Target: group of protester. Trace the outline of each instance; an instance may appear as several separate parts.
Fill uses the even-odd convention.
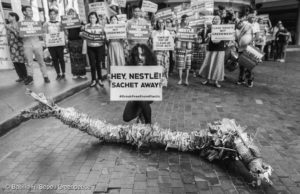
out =
[[[232,50],[236,50],[239,54],[243,53],[248,45],[256,46],[262,52],[270,50],[264,48],[271,44],[271,51],[274,55],[276,60],[284,62],[285,54],[285,50],[288,43],[289,34],[280,21],[272,29],[271,22],[267,22],[266,29],[261,29],[260,24],[264,24],[263,19],[256,16],[255,13],[248,14],[242,17],[238,17],[232,12],[221,6],[212,21],[212,25],[227,24],[235,24],[236,28],[236,41],[213,41],[211,38],[211,25],[204,24],[203,26],[196,29],[196,34],[195,39],[191,42],[180,41],[177,36],[178,29],[183,28],[190,28],[187,15],[183,15],[178,21],[173,18],[155,18],[154,22],[148,21],[142,17],[141,10],[138,6],[133,9],[133,16],[126,24],[139,24],[144,25],[153,23],[149,39],[134,40],[130,39],[117,39],[109,40],[105,38],[104,41],[83,40],[81,36],[83,31],[95,34],[100,33],[104,34],[104,28],[106,24],[117,24],[120,22],[117,15],[112,15],[107,22],[103,22],[103,18],[99,16],[95,11],[88,14],[88,22],[79,27],[66,30],[62,28],[61,22],[58,21],[58,10],[54,9],[49,9],[49,20],[43,24],[43,29],[45,34],[52,33],[64,32],[66,36],[67,47],[70,54],[71,64],[71,68],[74,78],[85,78],[86,72],[85,68],[88,63],[91,68],[91,87],[95,86],[98,82],[102,87],[103,74],[102,76],[102,68],[108,67],[108,78],[109,76],[109,67],[114,65],[119,66],[130,65],[132,58],[130,54],[134,46],[138,44],[144,48],[148,47],[150,51],[154,53],[157,64],[163,66],[163,85],[167,86],[169,75],[174,73],[175,68],[178,70],[179,78],[178,84],[182,84],[189,85],[189,73],[191,70],[194,76],[200,75],[204,79],[203,84],[207,84],[213,82],[216,87],[221,87],[220,82],[224,80],[225,72],[225,67]],[[17,73],[19,77],[18,82],[24,81],[26,85],[33,83],[33,54],[37,61],[46,83],[50,82],[43,57],[43,47],[40,37],[33,36],[20,38],[18,25],[19,17],[16,13],[10,11],[8,19],[9,23],[6,25],[8,32],[8,37],[12,59]],[[65,46],[56,46],[52,47],[48,47],[57,76],[56,80],[65,79],[65,67],[64,52]],[[152,50],[153,41],[156,35],[167,36],[172,36],[176,44],[174,50]],[[241,65],[239,67],[240,72],[237,84],[245,83],[248,87],[253,87],[253,72]],[[31,7],[26,6],[21,9],[24,15],[24,21],[32,21],[33,14]],[[77,15],[74,9],[68,9],[67,15]],[[267,33],[272,33],[271,43],[267,44]],[[187,73],[183,84],[183,72]],[[266,52],[266,58],[271,55]]]

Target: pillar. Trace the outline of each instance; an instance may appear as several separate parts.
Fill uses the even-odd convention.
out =
[[[297,16],[298,14],[297,19],[297,23],[296,38],[296,45],[300,45],[300,3],[298,0],[298,11],[296,12],[298,12]]]

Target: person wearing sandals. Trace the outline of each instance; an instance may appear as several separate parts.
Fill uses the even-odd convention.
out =
[[[205,85],[210,82],[208,81],[213,81],[216,87],[219,88],[222,86],[219,83],[219,81],[223,81],[224,79],[224,65],[225,51],[226,47],[224,41],[212,41],[211,38],[211,30],[212,29],[208,30],[208,43],[206,55],[203,64],[200,69],[198,74],[206,80],[201,83]],[[221,19],[219,16],[215,16],[213,19],[212,23],[213,25],[217,25],[221,24]]]
[[[91,68],[91,72],[92,80],[90,85],[91,87],[95,87],[98,82],[100,86],[103,86],[102,79],[102,71],[100,63],[104,61],[105,61],[105,46],[104,42],[87,40],[87,50]],[[91,12],[88,16],[88,23],[89,24],[85,25],[84,30],[90,33],[97,34],[104,33],[104,30],[103,26],[99,24],[99,20],[98,16],[96,12]],[[97,73],[98,78],[97,80],[96,75]]]

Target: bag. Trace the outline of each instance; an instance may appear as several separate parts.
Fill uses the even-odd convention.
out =
[[[237,52],[233,50],[232,51],[231,49],[229,58],[226,62],[225,67],[229,72],[232,72],[237,69],[239,65],[238,62],[239,57]]]
[[[248,45],[246,49],[239,57],[238,61],[239,65],[245,67],[247,69],[251,70],[262,61],[262,57],[264,56],[264,53],[263,53],[257,48],[251,45]]]

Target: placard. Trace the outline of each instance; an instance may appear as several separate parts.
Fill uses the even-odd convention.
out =
[[[126,0],[115,0],[117,1],[119,6],[125,8],[126,6]]]
[[[189,26],[192,27],[203,27],[205,23],[205,21],[204,17],[199,17],[201,18],[189,21]]]
[[[157,35],[153,37],[153,50],[158,51],[170,50],[174,50],[174,38],[173,40],[172,36],[163,36]]]
[[[96,42],[103,42],[105,39],[105,35],[102,31],[102,33],[96,33],[98,34],[88,32],[86,31],[82,31],[80,34],[80,36],[84,39]]]
[[[145,12],[150,12],[155,13],[156,11],[157,13],[158,5],[150,1],[147,1],[143,0],[142,7],[141,9]]]
[[[62,26],[64,29],[68,29],[81,27],[81,25],[78,15],[74,16],[68,15],[63,15],[65,16],[61,16],[61,20]]]
[[[89,12],[95,12],[99,15],[105,15],[107,14],[107,10],[106,7],[105,2],[96,2],[94,3],[90,3],[89,6]]]
[[[125,14],[120,14],[118,15],[117,16],[117,17],[120,23],[121,22],[126,23],[127,21],[127,15]]]
[[[25,37],[38,36],[42,36],[43,34],[42,23],[39,21],[21,21],[23,22],[19,22],[19,28],[20,32],[19,33],[20,37]]]
[[[179,10],[176,14],[176,18],[179,19],[184,15],[191,16],[195,13],[194,12],[191,8],[188,8],[188,9],[180,11]]]
[[[170,8],[166,8],[164,9],[158,10],[156,14],[155,13],[156,18],[165,19],[174,17],[173,16],[172,9]]]
[[[107,39],[125,39],[127,38],[126,25],[124,24],[106,24],[105,27],[105,31]]]
[[[216,41],[225,40],[223,41],[235,40],[235,25],[233,24],[222,24],[220,25],[212,25],[212,29],[211,38],[212,41]]]
[[[110,81],[110,100],[113,101],[162,101],[162,82],[161,84],[162,76],[162,70],[163,72],[162,66],[111,66]]]
[[[177,38],[182,41],[191,42],[193,42],[196,37],[196,34],[194,29],[190,28],[179,28],[177,34]]]
[[[150,25],[142,25],[132,24],[128,24],[127,34],[127,38],[130,40],[137,40],[148,39],[150,36]]]
[[[65,45],[65,36],[64,32],[58,32],[60,33],[56,33],[46,34],[45,37],[45,43],[46,47],[50,47],[63,46]]]

